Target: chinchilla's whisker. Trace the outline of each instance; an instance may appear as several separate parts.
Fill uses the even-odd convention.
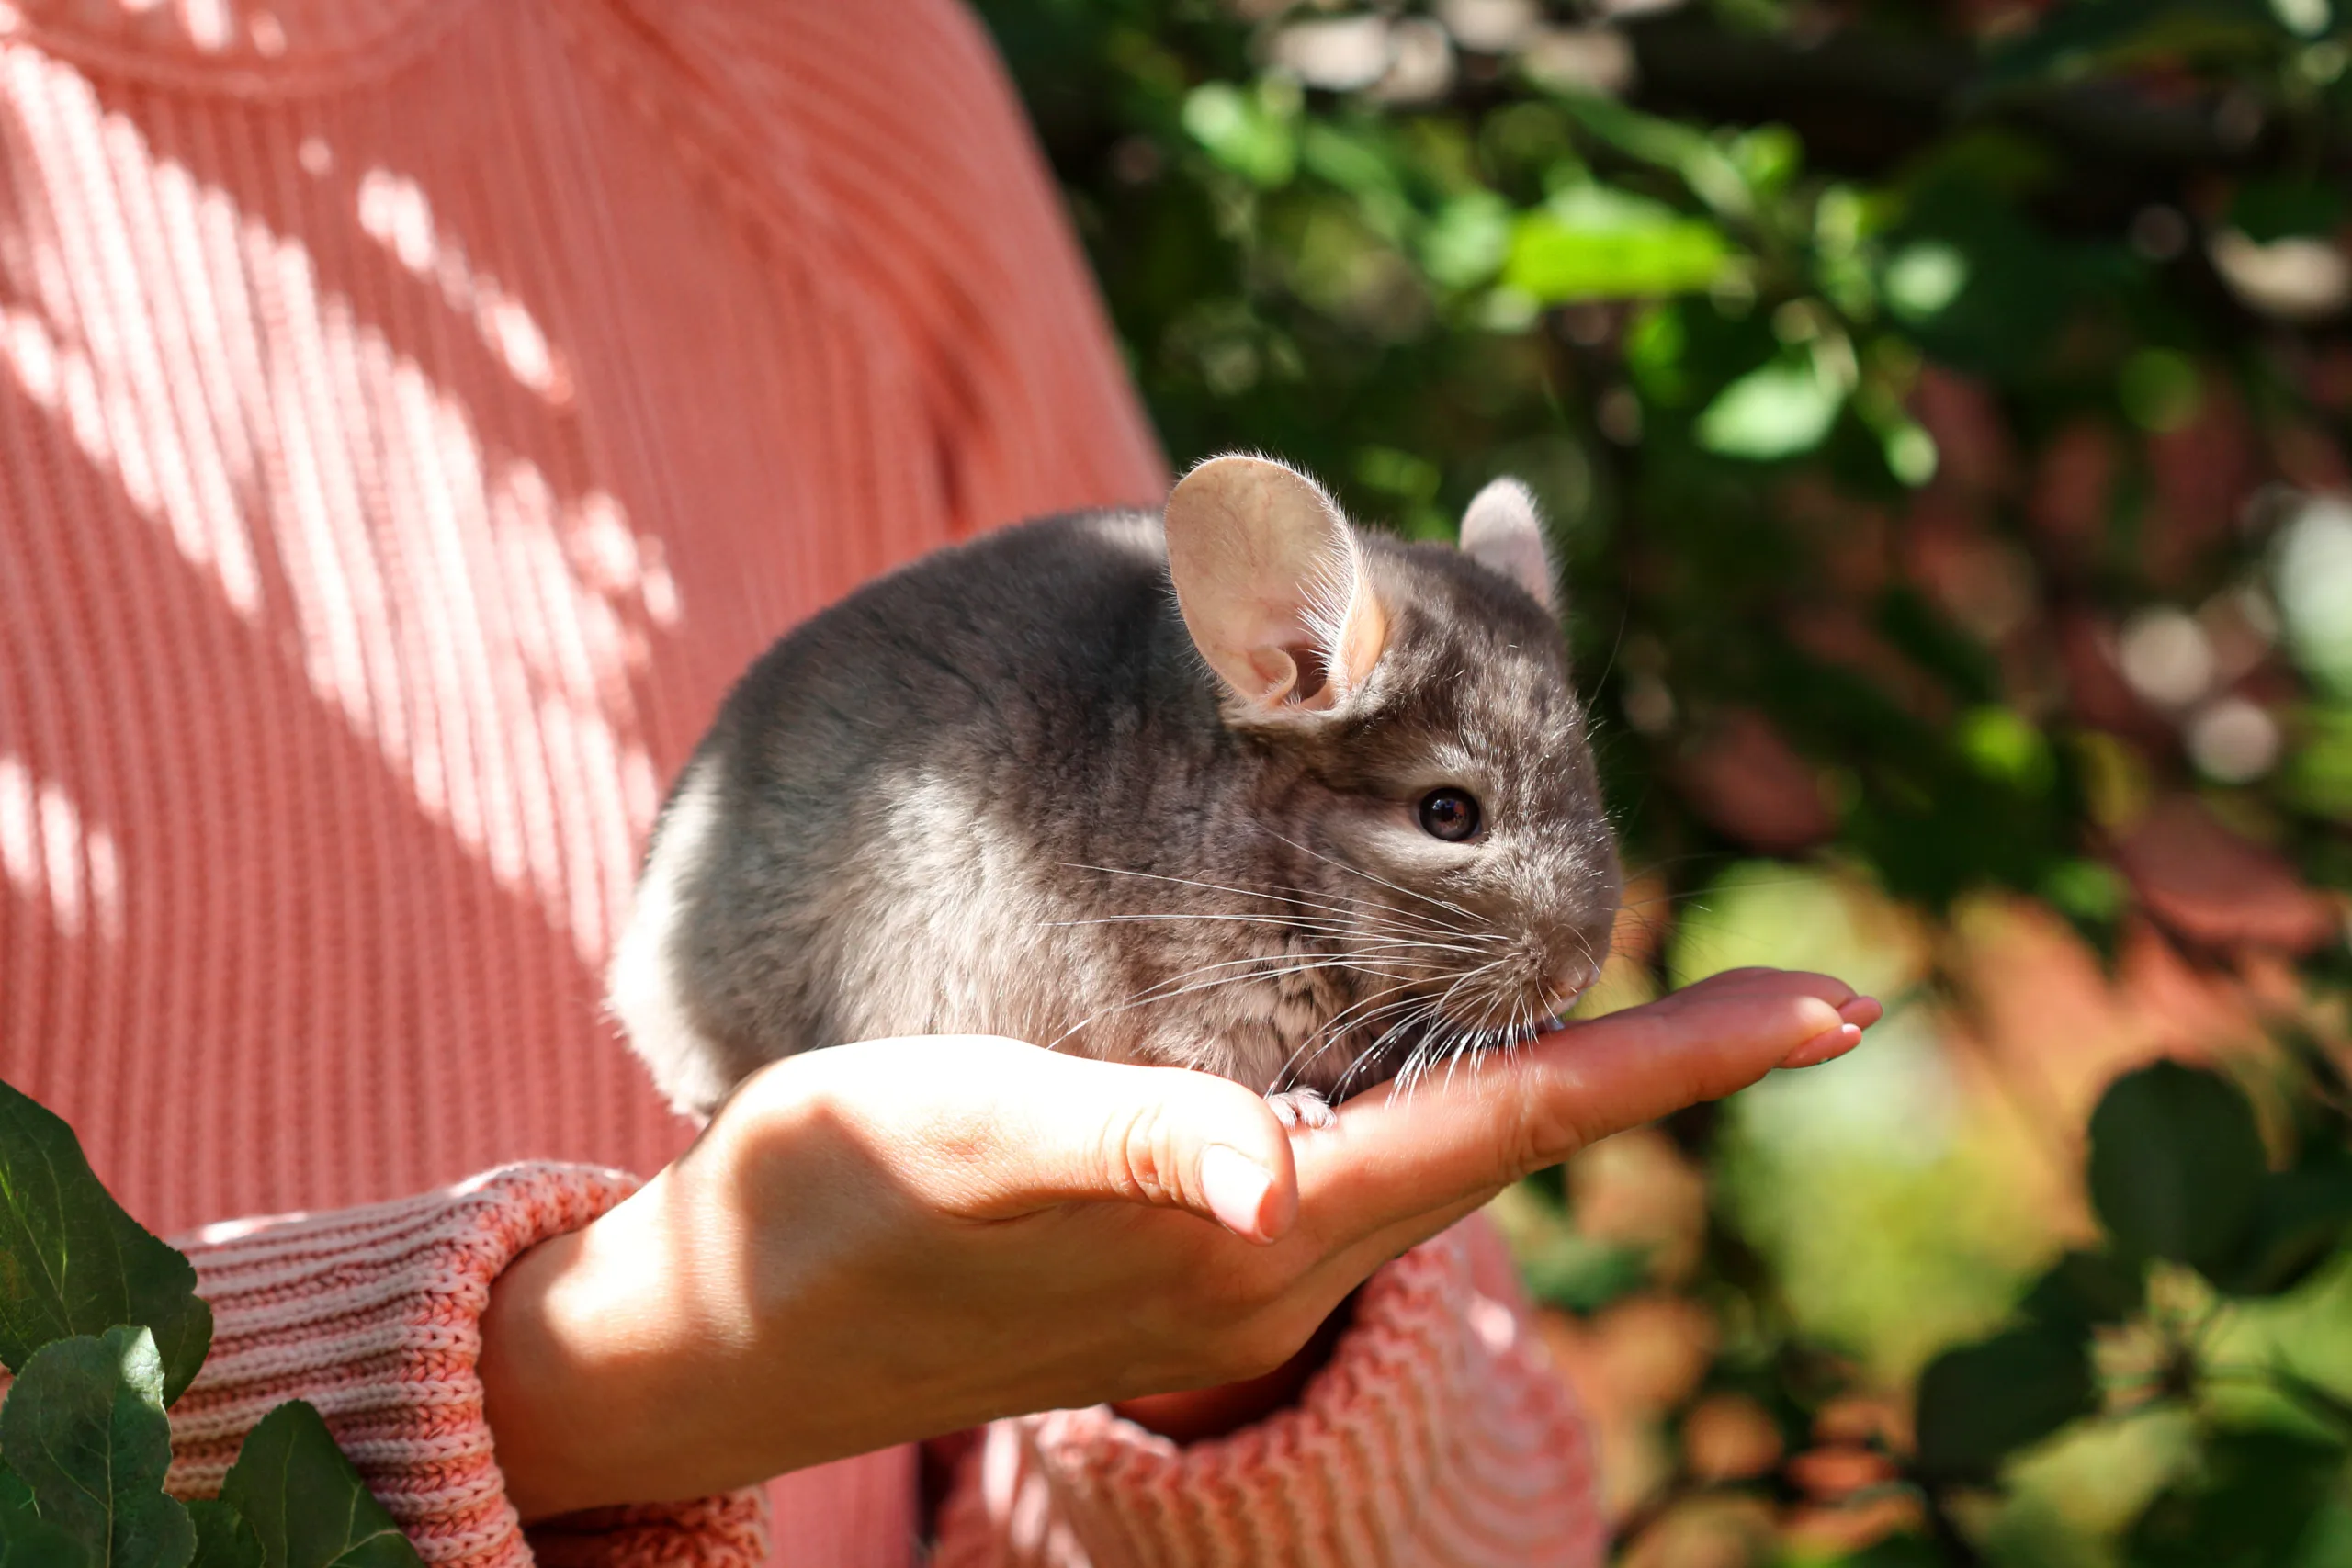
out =
[[[1362,1030],[1374,1019],[1415,1004],[1418,998],[1408,995],[1402,1001],[1388,1001],[1385,999],[1413,989],[1423,983],[1423,976],[1408,975],[1381,988],[1353,1001],[1318,1027],[1295,1051],[1283,1069],[1286,1073],[1295,1070],[1312,1044],[1314,1055],[1305,1056],[1308,1061],[1346,1038],[1349,1033]]]
[[[1169,911],[1135,913],[1038,922],[1040,929],[1089,927],[1122,923],[1200,921],[1261,925],[1317,933],[1351,934],[1360,927],[1335,919],[1314,919],[1292,915],[1260,915],[1216,912]]]
[[[1429,1016],[1427,999],[1416,998],[1408,1010],[1376,1037],[1370,1047],[1357,1056],[1343,1073],[1334,1087],[1334,1095],[1343,1095],[1348,1089],[1349,1085],[1383,1060],[1390,1042],[1425,1023]]]
[[[1239,923],[1254,918],[1309,930],[1331,930],[1349,935],[1366,930],[1385,934],[1449,938],[1488,946],[1499,945],[1506,938],[1492,930],[1464,928],[1412,908],[1397,909],[1343,893],[1329,893],[1327,899],[1307,898],[1298,894],[1235,886],[1204,880],[1084,863],[1060,863],[1064,867],[1139,878],[1275,903],[1297,909],[1318,911],[1330,919],[1325,921],[1297,915],[1253,917],[1229,916]],[[1302,846],[1295,846],[1310,855],[1385,886],[1396,886]],[[1123,917],[1109,917],[1103,921],[1053,922],[1073,924],[1104,923]],[[1443,908],[1460,908],[1423,897],[1423,901]]]
[[[1374,911],[1388,919],[1421,922],[1434,930],[1441,930],[1465,937],[1500,939],[1481,922],[1471,926],[1457,925],[1421,909],[1410,907],[1398,907],[1334,890],[1326,890],[1327,897],[1354,909]],[[1326,862],[1335,868],[1361,876],[1381,886],[1396,886],[1383,879],[1300,845],[1303,852]],[[1423,901],[1449,909],[1458,908],[1424,897]],[[1410,894],[1409,889],[1396,888],[1400,892]],[[1466,919],[1477,919],[1464,910]]]
[[[1317,971],[1350,970],[1385,979],[1391,976],[1344,958],[1332,957],[1283,964],[1276,967],[1263,967],[1273,961],[1261,956],[1199,966],[1155,983],[1111,1010],[1117,1010],[1191,994],[1216,986],[1257,979],[1275,980]],[[1249,972],[1196,983],[1179,983],[1214,971],[1244,965],[1259,966]]]
[[[1415,1004],[1419,998],[1408,997],[1403,1001],[1376,1006],[1382,999],[1421,984],[1420,976],[1410,976],[1352,1003],[1308,1035],[1283,1064],[1276,1081],[1294,1080],[1296,1073],[1348,1037],[1348,1033],[1367,1027],[1374,1019]]]
[[[1384,1059],[1390,1042],[1411,1032],[1421,1032],[1425,1041],[1428,1025],[1440,1021],[1435,999],[1417,997],[1414,1009],[1387,1028],[1342,1076],[1338,1088],[1343,1090],[1349,1082]],[[1421,1047],[1422,1041],[1417,1041],[1408,1051],[1405,1066],[1408,1067],[1414,1056]]]
[[[1374,934],[1432,935],[1447,934],[1427,925],[1399,920],[1357,917],[1352,919],[1321,918],[1295,915],[1247,914],[1226,911],[1155,911],[1037,922],[1039,929],[1087,927],[1118,923],[1204,921],[1252,924],[1333,935],[1352,936],[1368,931]]]
[[[1389,1042],[1401,1033],[1417,1027],[1430,1015],[1427,998],[1417,995],[1366,1011],[1351,1022],[1351,1032],[1367,1031],[1381,1020],[1395,1017],[1355,1057],[1334,1085],[1334,1097],[1343,1096],[1350,1084],[1381,1060]],[[1335,1034],[1316,1050],[1317,1056],[1345,1037]]]
[[[1356,930],[1329,922],[1300,920],[1295,918],[1175,912],[1156,914],[1132,914],[1038,923],[1039,929],[1075,928],[1126,923],[1179,923],[1190,921],[1263,925],[1319,937],[1357,939],[1356,945],[1363,948],[1406,945],[1472,955],[1487,950],[1468,943],[1433,941],[1424,936],[1404,934],[1413,928],[1396,927],[1397,934],[1385,934],[1375,929],[1369,937],[1362,937]]]
[[[1329,914],[1350,918],[1352,912],[1344,908],[1291,895],[1235,886],[1160,874],[1081,863],[1059,863],[1064,868],[1091,871],[1106,874],[1127,876],[1290,905],[1300,908],[1319,909]]]
[[[1348,968],[1384,978],[1394,977],[1385,970],[1361,962],[1361,953],[1332,954],[1312,953],[1295,955],[1261,954],[1211,962],[1174,973],[1136,994],[1146,998],[1191,977],[1234,967],[1261,966],[1264,977],[1275,978],[1313,970]],[[1424,963],[1413,966],[1426,971],[1438,966]]]
[[[1264,829],[1266,832],[1278,842],[1334,868],[1460,917],[1472,923],[1466,927],[1454,927],[1450,923],[1427,915],[1419,917],[1466,935],[1486,924],[1472,911],[1457,904],[1405,887],[1299,842],[1270,829]]]
[[[1320,970],[1351,970],[1379,978],[1392,977],[1382,971],[1372,969],[1351,959],[1335,957],[1300,963],[1282,964],[1278,960],[1261,956],[1202,966],[1160,982],[1119,1003],[1087,1015],[1046,1043],[1053,1049],[1095,1021],[1141,1007],[1154,1005],[1215,988],[1258,980],[1275,980]],[[1272,963],[1281,966],[1248,973],[1223,976],[1168,988],[1175,978],[1242,964],[1262,965]]]
[[[1405,887],[1289,839],[1268,829],[1268,832],[1280,842],[1344,872],[1360,876],[1393,891],[1434,906],[1477,924],[1485,924],[1474,912],[1453,902]]]
[[[1462,1062],[1510,1043],[1516,1036],[1518,1017],[1524,1005],[1524,998],[1515,992],[1507,998],[1491,998],[1480,1014],[1478,1027],[1460,1041],[1450,1055],[1446,1068],[1446,1083],[1450,1087]],[[1503,1014],[1509,1027],[1497,1021],[1498,1010],[1506,1000],[1507,1008]]]
[[[1409,1095],[1414,1082],[1448,1054],[1464,1032],[1460,1024],[1453,1022],[1449,1009],[1455,995],[1499,965],[1495,960],[1456,977],[1436,999],[1432,1006],[1436,1016],[1446,1022],[1449,1031],[1437,1033],[1416,1044],[1398,1077],[1403,1092]]]
[[[1342,1038],[1331,1038],[1313,1043],[1312,1050],[1303,1045],[1282,1068],[1275,1081],[1284,1088],[1295,1087],[1303,1080],[1305,1073],[1330,1051],[1343,1043]],[[1340,1081],[1343,1086],[1347,1079],[1344,1073]]]

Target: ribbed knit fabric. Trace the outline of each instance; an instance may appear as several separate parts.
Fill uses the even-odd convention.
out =
[[[318,1399],[377,1485],[423,1537],[514,1556],[464,1359],[486,1263],[616,1195],[608,1179],[537,1173],[359,1213],[519,1159],[653,1170],[684,1142],[599,1011],[600,976],[660,795],[734,676],[776,634],[868,576],[978,528],[1070,506],[1156,501],[1167,479],[1012,96],[975,22],[944,0],[0,0],[0,1074],[70,1119],[109,1186],[153,1228],[301,1209],[319,1218],[200,1247],[224,1358],[177,1416],[183,1484],[207,1486],[244,1424],[285,1393]],[[912,1529],[912,1469],[903,1452],[847,1462],[776,1491],[783,1560],[841,1568],[905,1568]],[[543,1542],[567,1562],[684,1540],[671,1515],[570,1521]],[[1497,1411],[1541,1395],[1521,1361],[1469,1346],[1456,1324],[1433,1388],[1489,1367]],[[682,1551],[725,1556],[745,1526],[723,1502]],[[1462,1470],[1398,1458],[1363,1472],[1451,1486]],[[1487,1439],[1433,1427],[1419,1438],[1478,1456]],[[1561,1450],[1556,1485],[1581,1486],[1580,1450]],[[1381,1416],[1356,1444],[1396,1440]]]
[[[0,11],[0,858],[7,886],[0,1018],[11,1079],[73,1119],[100,1171],[151,1224],[393,1197],[522,1156],[654,1168],[683,1139],[599,1013],[600,975],[660,794],[741,667],[781,631],[865,578],[979,526],[1078,503],[1153,501],[1166,481],[1042,174],[978,28],[943,0],[624,6],[613,0],[59,1]]]
[[[1180,1447],[1098,1408],[998,1423],[968,1461],[945,1513],[939,1568],[1582,1568],[1601,1562],[1607,1538],[1592,1499],[1592,1452],[1580,1418],[1520,1311],[1477,1289],[1472,1227],[1458,1227],[1376,1274],[1359,1297],[1355,1320],[1297,1405],[1226,1439]]]
[[[426,1196],[314,1216],[219,1225],[179,1241],[198,1269],[199,1292],[215,1309],[218,1332],[202,1372],[172,1410],[175,1458],[167,1485],[180,1496],[216,1495],[245,1433],[273,1406],[297,1396],[314,1404],[428,1563],[460,1568],[520,1568],[533,1558],[498,1478],[477,1371],[481,1317],[496,1274],[531,1244],[585,1224],[635,1190],[633,1178],[584,1167],[514,1166]],[[552,1539],[592,1540],[597,1562],[752,1568],[766,1558],[766,1500],[753,1490],[677,1508],[615,1510],[549,1533]]]

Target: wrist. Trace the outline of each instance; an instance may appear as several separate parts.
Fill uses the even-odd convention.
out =
[[[1111,1406],[1116,1415],[1181,1444],[1224,1437],[1296,1404],[1310,1380],[1328,1364],[1338,1342],[1353,1317],[1356,1296],[1352,1293],[1334,1310],[1302,1348],[1281,1366],[1257,1378],[1204,1388],[1122,1401]]]
[[[483,1411],[510,1502],[526,1522],[591,1507],[684,1499],[718,1489],[697,1482],[673,1422],[681,1402],[666,1395],[680,1376],[680,1303],[662,1299],[673,1279],[645,1260],[662,1256],[644,1249],[644,1191],[580,1230],[550,1238],[514,1259],[494,1282],[481,1322]]]

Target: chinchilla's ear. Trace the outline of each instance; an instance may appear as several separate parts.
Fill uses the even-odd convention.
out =
[[[1200,654],[1239,698],[1259,709],[1329,710],[1363,682],[1377,660],[1386,636],[1385,616],[1372,589],[1360,544],[1336,503],[1315,481],[1281,463],[1250,456],[1225,456],[1202,463],[1184,477],[1169,498],[1165,521],[1170,571],[1184,622]]]
[[[1560,608],[1555,571],[1546,545],[1543,521],[1532,491],[1516,479],[1501,478],[1491,481],[1473,499],[1464,516],[1460,531],[1460,548],[1475,560],[1516,582],[1548,610]]]

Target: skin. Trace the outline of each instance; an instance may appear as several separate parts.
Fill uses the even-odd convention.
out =
[[[508,1495],[526,1520],[606,1504],[689,1497],[1012,1414],[1108,1403],[1182,1438],[1230,1428],[1292,1397],[1335,1309],[1380,1265],[1479,1207],[1510,1183],[1614,1133],[1852,1048],[1881,1008],[1824,976],[1744,969],[1718,976],[1650,1005],[1571,1027],[1400,1097],[1382,1090],[1347,1103],[1332,1129],[1286,1132],[1259,1096],[1205,1073],[1076,1059],[994,1037],[925,1037],[850,1044],[784,1059],[744,1082],[690,1151],[590,1226],[541,1244],[502,1274],[483,1319],[481,1377]]]

